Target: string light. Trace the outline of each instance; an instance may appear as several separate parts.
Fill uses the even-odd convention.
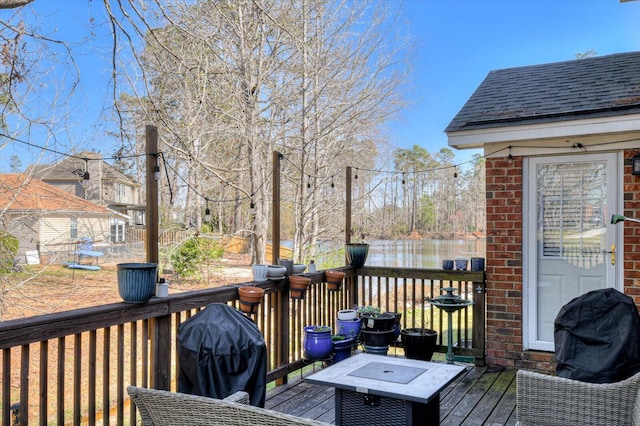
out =
[[[330,187],[333,188],[335,187],[333,178],[333,174],[331,177],[331,183]]]
[[[157,182],[160,178],[160,169],[159,165],[156,164],[154,167],[154,178]]]
[[[511,148],[513,147],[509,146],[508,149],[509,147],[508,161],[511,161],[509,162],[513,161],[513,157],[511,152]]]
[[[457,166],[454,166],[454,173],[453,177],[456,178],[457,178],[458,174],[457,176]]]
[[[90,180],[90,175],[88,171],[88,159],[86,158],[84,158],[85,164],[85,170],[83,174],[81,185],[85,183],[86,181]]]
[[[207,198],[205,198],[206,202],[205,216],[205,220],[206,222],[210,222],[211,220],[211,212],[209,208],[209,199]]]
[[[311,187],[311,177],[309,174],[308,177],[307,188],[310,189]]]
[[[405,183],[405,173],[403,170],[402,174],[403,178],[402,179],[402,185],[406,184]]]
[[[249,211],[250,215],[255,216],[256,214],[255,203],[254,205],[253,198],[250,203],[250,207]]]
[[[356,169],[355,177],[354,177],[357,181],[358,177],[358,168],[356,168]]]

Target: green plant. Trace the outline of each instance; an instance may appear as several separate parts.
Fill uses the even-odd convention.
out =
[[[359,315],[364,314],[378,314],[380,313],[380,309],[379,307],[369,306],[360,306],[362,307],[357,307],[357,312]]]
[[[11,272],[14,266],[14,264],[18,251],[19,245],[19,241],[17,238],[6,232],[0,232],[0,272]]]
[[[175,272],[184,276],[190,276],[196,274],[201,263],[212,260],[217,260],[221,258],[224,252],[223,248],[214,240],[204,237],[192,237],[187,240],[172,254],[171,259]]]

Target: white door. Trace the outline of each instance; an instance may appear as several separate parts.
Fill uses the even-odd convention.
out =
[[[526,228],[527,235],[526,266],[526,294],[525,305],[526,319],[525,345],[530,349],[554,351],[554,321],[561,307],[574,298],[592,290],[610,287],[618,288],[616,263],[618,242],[616,226],[610,223],[611,215],[616,212],[618,204],[618,156],[614,154],[591,154],[576,156],[561,156],[532,158],[528,162]]]

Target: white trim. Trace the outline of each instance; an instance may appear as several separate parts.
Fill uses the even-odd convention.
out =
[[[556,139],[571,138],[618,133],[636,132],[640,131],[640,114],[630,114],[610,117],[595,118],[578,120],[547,122],[540,124],[495,127],[462,131],[447,132],[449,146],[458,149],[474,149],[483,148],[486,144],[503,143],[518,141],[527,141],[545,139]]]

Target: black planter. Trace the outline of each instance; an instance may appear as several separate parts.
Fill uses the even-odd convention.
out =
[[[361,319],[362,323],[361,327],[363,330],[374,331],[393,331],[396,324],[396,315],[389,313],[361,313]]]
[[[364,243],[351,243],[346,245],[345,252],[347,263],[351,266],[355,268],[359,268],[363,267],[366,261],[368,255],[369,245]]]
[[[405,356],[410,359],[415,359],[427,361],[431,360],[436,347],[437,333],[435,330],[420,328],[409,328],[401,330],[400,334],[402,343],[405,351]]]
[[[360,334],[361,338],[365,345],[373,346],[375,347],[388,346],[394,339],[394,330],[384,331],[375,331],[362,329]]]

